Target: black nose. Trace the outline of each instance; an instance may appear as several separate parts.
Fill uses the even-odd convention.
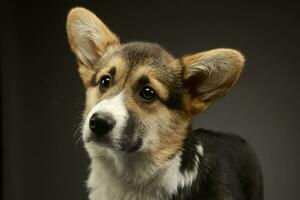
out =
[[[89,126],[89,127],[92,132],[97,136],[103,135],[108,133],[108,132],[112,130],[115,125],[116,122],[115,121],[111,116],[105,113],[94,113],[90,119]]]

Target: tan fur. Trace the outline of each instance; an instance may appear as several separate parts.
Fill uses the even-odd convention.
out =
[[[151,156],[156,164],[157,165],[162,167],[169,160],[182,148],[184,139],[185,139],[188,133],[187,129],[189,124],[189,122],[188,118],[182,119],[182,116],[179,115],[175,113],[171,113],[172,116],[169,116],[169,119],[167,119],[164,122],[165,127],[161,129],[161,132],[159,132],[160,138],[159,143],[156,149],[151,150]],[[168,122],[169,120],[169,123],[165,123]]]
[[[185,111],[191,116],[195,116],[193,115],[206,111],[209,106],[212,102],[210,101],[201,101],[203,100],[199,97],[192,97],[189,95],[185,95],[183,99],[185,107]]]
[[[95,71],[89,68],[88,68],[82,64],[80,63],[77,64],[79,65],[78,70],[79,74],[84,86],[86,87],[84,88],[88,88],[90,85],[90,81],[92,77],[95,72]]]
[[[85,109],[83,115],[84,120],[88,114],[92,108],[92,107],[96,105],[99,100],[100,97],[99,90],[97,87],[90,87],[86,89],[86,96]]]

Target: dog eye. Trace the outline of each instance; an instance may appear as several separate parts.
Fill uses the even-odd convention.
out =
[[[106,75],[105,75],[101,78],[100,83],[100,87],[104,89],[105,89],[109,88],[111,83],[111,79],[110,76]]]
[[[151,87],[147,86],[143,88],[140,93],[140,96],[147,101],[155,100],[153,99],[156,97],[156,93],[155,92]]]

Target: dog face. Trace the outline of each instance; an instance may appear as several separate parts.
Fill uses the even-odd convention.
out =
[[[211,103],[221,96],[225,95],[238,79],[243,68],[244,58],[239,52],[229,49],[217,49],[190,55],[179,58],[175,58],[157,44],[137,42],[121,44],[115,34],[110,31],[106,25],[91,12],[83,8],[75,8],[69,12],[67,23],[67,30],[70,46],[77,59],[78,63],[80,76],[86,89],[86,107],[84,112],[83,139],[87,146],[92,146],[94,152],[98,149],[108,148],[124,152],[146,152],[158,163],[163,163],[180,149],[185,138],[193,115],[205,111]]]

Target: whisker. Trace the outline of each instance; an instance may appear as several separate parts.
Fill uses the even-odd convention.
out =
[[[81,141],[82,141],[82,135],[83,123],[81,122],[79,123],[77,123],[75,128],[73,130],[73,137],[75,141],[76,145],[77,144]]]

